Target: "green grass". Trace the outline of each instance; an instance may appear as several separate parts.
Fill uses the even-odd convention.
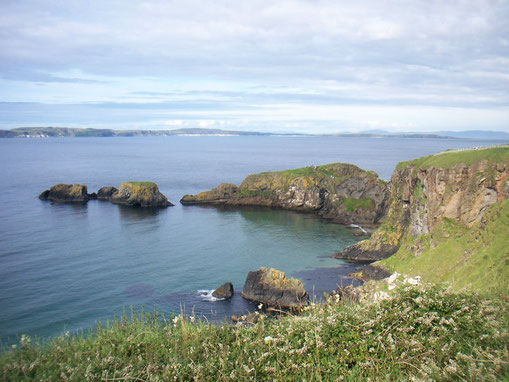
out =
[[[156,183],[149,181],[129,181],[127,182],[123,182],[129,184],[136,186],[152,187],[156,186]]]
[[[310,305],[299,315],[275,319],[262,316],[258,323],[250,326],[216,325],[197,322],[181,316],[166,320],[156,314],[143,314],[130,317],[124,316],[88,335],[58,337],[44,346],[23,337],[17,349],[0,354],[0,380],[59,380],[76,381],[121,380],[144,381],[189,380],[231,381],[246,380],[305,380],[310,381],[331,380],[364,381],[393,380],[397,381],[420,380],[494,380],[508,376],[507,330],[508,318],[505,305],[496,300],[461,294],[451,294],[439,288],[401,288],[395,290],[392,298],[378,302],[362,302],[356,305],[345,304],[331,296],[325,304]]]
[[[244,188],[240,188],[237,193],[236,197],[246,198],[244,197],[260,197],[272,199],[274,192],[273,190],[255,190]]]
[[[504,200],[491,206],[485,214],[481,222],[471,227],[465,227],[452,220],[444,218],[442,222],[433,228],[431,233],[419,237],[417,242],[407,233],[400,249],[393,256],[379,262],[379,264],[394,271],[412,276],[420,275],[428,282],[448,282],[454,290],[472,290],[480,292],[495,291],[506,293],[509,289],[509,200]]]
[[[504,163],[509,164],[509,144],[495,147],[476,149],[447,151],[439,154],[427,156],[408,161],[398,163],[396,169],[400,170],[409,166],[414,166],[418,168],[426,168],[430,167],[441,168],[449,168],[459,164],[470,165],[481,160],[486,160],[491,163]]]
[[[375,207],[375,204],[373,200],[368,198],[362,198],[358,199],[354,198],[344,198],[343,200],[342,198],[342,203],[346,208],[348,213],[349,212],[353,212],[359,209],[370,209]]]

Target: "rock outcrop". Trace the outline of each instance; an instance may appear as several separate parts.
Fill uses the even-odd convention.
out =
[[[489,206],[509,197],[509,146],[472,150],[451,151],[398,164],[392,176],[390,184],[390,201],[386,218],[381,226],[374,232],[370,238],[347,248],[334,257],[358,260],[380,260],[388,257],[397,252],[404,240],[418,241],[419,237],[432,233],[434,227],[446,218],[462,226],[469,227],[480,221]],[[422,249],[417,243],[414,249],[417,256]]]
[[[102,200],[110,200],[111,196],[116,192],[118,191],[116,187],[111,186],[107,186],[99,189],[97,193],[97,199]]]
[[[129,206],[150,207],[164,207],[173,206],[163,194],[159,190],[156,184],[152,182],[140,181],[123,182],[119,189],[111,195],[110,200],[112,203]]]
[[[87,192],[87,185],[71,184],[57,184],[49,189],[42,192],[39,196],[40,199],[45,200],[49,200],[57,202],[70,203],[83,203],[89,201],[89,196]]]
[[[268,269],[262,266],[259,270],[250,272],[247,277],[243,288],[242,295],[244,298],[261,303],[268,307],[275,307],[285,309],[295,309],[301,307],[309,302],[309,296],[300,280],[292,278],[288,279],[283,272],[273,269]]]
[[[233,284],[230,282],[226,282],[212,292],[212,296],[216,298],[227,299],[229,299],[233,297],[234,291]]]
[[[321,216],[345,224],[357,223],[362,224],[377,224],[385,214],[389,193],[385,182],[379,179],[376,173],[363,170],[351,164],[336,163],[322,166],[313,166],[292,170],[273,172],[266,172],[247,176],[238,188],[235,184],[224,183],[213,189],[196,195],[186,195],[180,200],[183,205],[199,204],[267,206],[297,211],[316,212]]]

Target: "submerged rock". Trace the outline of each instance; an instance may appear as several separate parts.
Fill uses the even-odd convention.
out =
[[[292,278],[288,279],[283,272],[273,269],[269,269],[262,267],[256,271],[249,272],[241,295],[246,299],[262,303],[269,307],[292,309],[301,307],[309,302],[309,296],[300,280]]]
[[[86,202],[89,200],[89,196],[87,192],[87,185],[71,184],[57,184],[49,189],[42,192],[39,196],[40,199],[66,203],[73,202]]]
[[[130,206],[149,207],[161,207],[174,206],[159,190],[156,184],[152,182],[142,181],[123,182],[117,191],[113,192],[110,198],[111,203]]]
[[[99,189],[97,193],[97,199],[102,200],[109,200],[112,195],[116,192],[118,191],[116,187],[111,186],[107,186]]]
[[[226,282],[226,283],[217,288],[212,294],[212,296],[217,298],[228,299],[232,298],[234,291],[233,284],[230,282]]]
[[[299,211],[316,212],[321,216],[340,223],[377,224],[384,215],[389,193],[385,182],[379,179],[376,173],[369,171],[365,171],[354,165],[341,163],[319,166],[311,166],[298,169],[249,175],[238,187],[232,184],[224,183],[211,190],[194,195],[185,195],[181,200],[181,204],[209,204],[241,206],[245,205],[256,206],[267,206]]]

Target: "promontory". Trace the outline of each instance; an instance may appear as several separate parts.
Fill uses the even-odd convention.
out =
[[[389,196],[389,192],[385,181],[381,180],[375,172],[363,170],[353,164],[336,163],[320,166],[310,166],[291,170],[272,172],[265,172],[247,176],[239,186],[227,183],[220,184],[217,188],[194,195],[185,195],[180,202],[185,205],[200,204],[243,206],[266,206],[299,211],[314,212],[325,218],[344,224],[377,224],[384,215]]]

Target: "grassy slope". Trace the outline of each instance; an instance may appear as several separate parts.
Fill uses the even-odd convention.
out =
[[[455,290],[463,289],[484,292],[497,292],[507,294],[509,277],[509,200],[505,200],[500,203],[491,206],[480,223],[468,228],[458,224],[450,219],[445,219],[432,229],[431,233],[422,236],[414,240],[409,233],[402,240],[402,246],[396,253],[387,259],[378,262],[378,264],[393,271],[413,276],[420,275],[424,280],[437,283],[446,282]],[[452,151],[399,163],[397,168],[401,170],[407,166],[414,166],[418,168],[447,168],[460,164],[470,165],[478,161],[487,160],[492,164],[505,163],[509,167],[509,145],[488,148]],[[413,195],[417,201],[420,195]],[[416,186],[416,193],[421,189]]]
[[[420,168],[434,167],[439,168],[448,168],[460,163],[466,165],[470,165],[475,162],[482,160],[487,160],[491,163],[497,163],[504,162],[509,164],[509,145],[502,145],[502,146],[483,148],[471,150],[457,150],[447,151],[439,154],[427,156],[408,161],[398,163],[396,169],[401,169],[410,165]]]
[[[425,280],[431,282],[448,282],[454,290],[497,291],[503,293],[509,291],[509,200],[505,200],[498,204],[492,205],[485,215],[481,222],[469,228],[460,225],[449,219],[444,219],[441,224],[436,226],[431,233],[418,238],[418,242],[414,242],[409,234],[404,240],[403,244],[396,254],[377,263],[393,271],[413,276],[420,275]],[[416,257],[415,250],[417,244],[423,251]]]
[[[31,343],[25,336],[21,340],[22,344],[16,350],[0,354],[0,380],[191,380],[316,380],[429,380],[494,380],[497,376],[501,378],[508,373],[507,332],[507,313],[499,302],[461,294],[451,294],[436,288],[422,289],[401,287],[393,291],[394,298],[375,303],[365,302],[355,305],[344,304],[332,297],[327,303],[308,306],[301,315],[274,319],[261,316],[257,324],[250,326],[216,325],[192,322],[193,318],[176,317],[167,321],[150,315],[129,318],[123,317],[87,336],[62,336],[43,346]]]

